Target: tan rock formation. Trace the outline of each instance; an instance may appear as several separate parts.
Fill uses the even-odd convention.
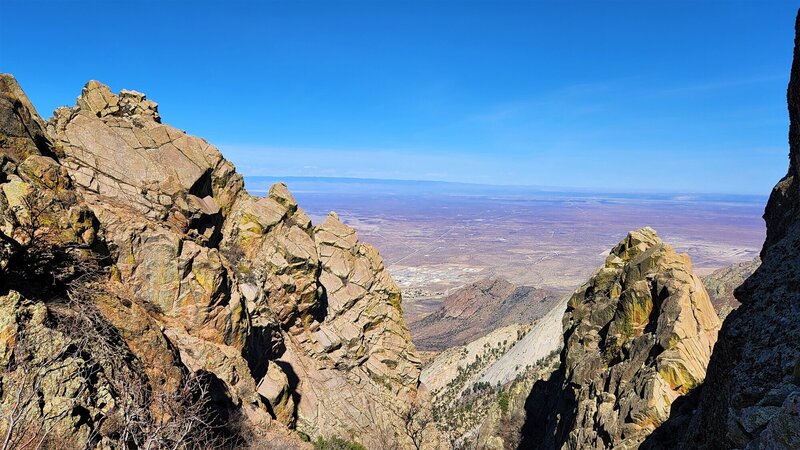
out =
[[[133,90],[114,94],[102,83],[88,82],[74,108],[60,108],[45,126],[10,75],[0,77],[0,146],[2,156],[2,259],[4,291],[21,283],[13,274],[24,251],[24,225],[34,213],[27,201],[30,196],[49,198],[41,226],[54,234],[46,248],[78,249],[67,263],[74,264],[81,255],[100,265],[96,288],[85,297],[123,341],[114,344],[130,354],[154,392],[177,392],[189,373],[215,379],[213,396],[226,415],[242,416],[251,431],[264,432],[282,424],[297,428],[313,436],[341,436],[374,446],[388,438],[404,443],[402,411],[417,395],[420,365],[400,311],[400,293],[373,247],[358,242],[355,231],[332,216],[315,228],[283,184],[274,185],[266,198],[251,197],[244,191],[242,178],[211,144],[162,123],[156,104]],[[53,288],[30,292],[37,307],[52,313],[51,299],[67,296],[80,272]],[[0,340],[0,351],[8,359],[16,347],[13,339]],[[102,410],[86,427],[98,427],[111,412]]]
[[[219,239],[223,208],[229,210],[234,198],[242,191],[243,183],[230,164],[210,144],[161,123],[155,105],[139,94],[123,93],[119,96],[112,94],[106,85],[93,81],[86,85],[75,108],[58,110],[48,126],[64,154],[62,161],[81,196],[98,219],[114,263],[113,272],[122,289],[151,309],[153,317],[165,327],[172,343],[180,350],[183,362],[191,369],[208,371],[228,384],[234,404],[251,409],[250,416],[265,408],[256,391],[256,382],[248,374],[247,363],[242,355],[249,327],[241,295],[228,272],[227,262],[215,246]],[[267,414],[263,413],[262,423],[268,422]]]
[[[635,448],[660,424],[668,419],[672,403],[702,383],[720,324],[700,279],[694,274],[688,256],[678,254],[659,239],[654,230],[645,228],[631,233],[612,250],[605,263],[590,280],[575,292],[569,301],[563,321],[565,344],[561,357],[563,364],[547,383],[537,383],[529,399],[529,416],[527,420],[524,445],[536,448],[568,448],[572,449]]]
[[[299,380],[297,391],[299,397],[298,416],[300,428],[316,434],[346,429],[377,430],[386,437],[387,433],[402,441],[404,435],[395,418],[415,398],[420,371],[420,364],[403,321],[400,306],[400,291],[384,268],[382,260],[373,247],[359,243],[355,231],[341,223],[332,213],[314,232],[321,268],[319,279],[327,314],[320,323],[310,322],[302,332],[290,335],[286,341],[287,350],[280,360],[293,370]],[[375,445],[378,441],[364,440]]]

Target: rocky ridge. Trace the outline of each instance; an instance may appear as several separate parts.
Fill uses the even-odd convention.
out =
[[[659,239],[654,230],[646,228],[631,233],[611,251],[604,264],[591,279],[572,295],[563,318],[564,348],[561,353],[561,365],[548,381],[535,383],[526,403],[527,416],[523,434],[522,448],[563,448],[576,449],[637,448],[653,430],[668,419],[673,402],[688,394],[704,380],[706,367],[715,343],[720,323],[700,280],[693,272],[689,256],[679,254]]]
[[[519,441],[519,431],[524,421],[524,402],[533,382],[549,375],[557,361],[557,353],[562,341],[560,321],[565,309],[567,298],[563,298],[543,316],[528,324],[515,324],[499,328],[462,346],[448,348],[424,366],[420,380],[431,391],[433,412],[440,428],[456,448],[513,448]]]
[[[427,316],[409,323],[409,327],[416,346],[422,350],[444,350],[451,347],[465,344],[487,334],[496,329],[514,324],[527,324],[541,317],[552,309],[557,300],[556,296],[545,290],[529,286],[517,286],[501,278],[486,278],[470,284],[445,297],[440,308]]]
[[[99,313],[96,319],[122,340],[113,343],[126,357],[132,374],[145,380],[150,393],[177,392],[193,374],[210,378],[215,408],[226,417],[236,415],[255,432],[289,426],[312,436],[342,436],[373,445],[389,436],[406,446],[400,414],[416,398],[420,364],[401,314],[399,291],[374,247],[359,242],[356,233],[332,213],[322,225],[314,226],[286,188],[277,183],[263,199],[249,196],[233,166],[211,144],[162,123],[157,105],[138,92],[122,90],[118,95],[99,82],[88,82],[73,108],[59,108],[47,123],[42,121],[11,75],[2,75],[0,82],[0,147],[2,151],[2,231],[0,253],[3,280],[0,368],[17,373],[30,316],[36,316],[43,333],[61,333],[56,317],[74,317],[75,302],[61,302],[81,287],[83,305]],[[77,410],[90,412],[74,420],[59,420],[54,430],[88,444],[107,445],[120,437],[119,430],[109,426],[123,395],[101,386],[119,367],[95,361],[108,376],[76,377],[76,389],[92,394],[66,405],[51,384],[38,388],[46,404],[36,413],[45,421],[48,410],[62,408],[58,416],[73,417]],[[70,273],[39,289],[29,287],[43,275],[25,268],[25,255],[32,255],[36,240],[36,254],[54,254],[46,268],[92,266],[90,273]],[[88,367],[95,356],[83,351],[74,363]],[[13,376],[3,377],[3,393],[12,392]],[[101,402],[96,392],[106,390],[111,396]],[[64,335],[62,348],[75,348]]]
[[[555,351],[533,364],[516,364],[508,370],[508,381],[493,383],[483,381],[486,371],[496,366],[498,360],[519,342],[520,337],[526,335],[531,328],[531,324],[503,327],[465,345],[451,348],[443,352],[423,368],[421,382],[430,390],[433,415],[438,427],[454,448],[484,448],[489,439],[502,445],[517,441],[524,416],[524,399],[533,381],[549,374],[557,360]],[[521,404],[509,406],[521,395]],[[512,417],[518,419],[514,425],[510,423]]]

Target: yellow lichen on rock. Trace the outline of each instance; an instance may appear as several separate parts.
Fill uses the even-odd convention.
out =
[[[598,449],[605,448],[635,448],[655,429],[669,417],[671,404],[679,397],[688,393],[703,380],[720,324],[708,297],[687,256],[679,254],[662,242],[654,230],[644,228],[632,232],[614,248],[604,264],[589,281],[576,291],[569,301],[564,317],[565,342],[562,357],[564,364],[552,378],[549,387],[536,397],[546,409],[531,417],[538,441],[527,444],[538,448]]]

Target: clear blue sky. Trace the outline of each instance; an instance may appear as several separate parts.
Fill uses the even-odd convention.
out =
[[[603,189],[696,192],[767,193],[787,169],[787,120],[785,92],[790,67],[796,2],[761,1],[621,2],[460,2],[456,1],[288,2],[53,2],[1,0],[0,71],[14,73],[45,118],[57,105],[72,104],[86,80],[99,79],[115,89],[138,89],[160,104],[163,120],[216,144],[247,175],[337,176],[586,187]]]

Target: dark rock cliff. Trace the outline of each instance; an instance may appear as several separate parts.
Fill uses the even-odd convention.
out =
[[[790,124],[789,134],[790,158],[788,173],[773,189],[764,214],[767,227],[767,237],[761,252],[762,264],[735,291],[736,300],[742,304],[727,317],[720,330],[702,384],[698,378],[660,414],[642,422],[643,416],[632,409],[621,415],[608,414],[610,408],[621,399],[611,391],[616,384],[598,384],[586,394],[582,390],[584,376],[577,379],[568,347],[562,355],[562,366],[548,383],[537,383],[530,394],[526,408],[528,412],[522,448],[611,448],[790,449],[800,448],[800,16],[798,14],[793,62],[787,95]],[[593,396],[604,400],[596,406],[596,412],[588,416],[581,411],[594,408],[594,401],[587,403]],[[598,363],[589,373],[602,374],[606,363]],[[583,351],[594,346],[590,340],[577,347]],[[644,386],[632,398],[653,392]],[[571,332],[569,328],[565,337],[569,342],[580,329]],[[619,430],[620,418],[624,426],[639,425],[628,429]],[[590,314],[602,314],[595,303]],[[636,380],[626,375],[625,380]]]
[[[672,428],[656,435],[651,441],[654,446],[671,446],[710,449],[745,448],[800,449],[800,171],[800,34],[800,15],[798,15],[793,62],[787,96],[790,122],[789,137],[789,168],[787,174],[774,188],[764,214],[767,227],[767,237],[761,252],[762,264],[734,293],[741,306],[725,320],[709,365],[706,380],[699,394],[695,411],[676,411]],[[688,425],[688,429],[684,434],[680,427]],[[668,435],[674,436],[672,441],[664,439]],[[675,435],[684,438],[675,443]]]

